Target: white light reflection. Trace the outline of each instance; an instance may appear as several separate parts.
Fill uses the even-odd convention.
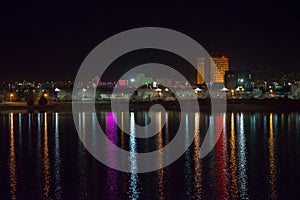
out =
[[[33,156],[32,155],[32,114],[30,113],[28,113],[28,144],[27,142],[28,146],[28,149],[29,157]]]
[[[238,120],[238,128],[239,132],[237,135],[237,140],[238,146],[237,150],[238,158],[238,169],[239,185],[240,197],[241,199],[245,199],[248,198],[248,190],[247,185],[248,187],[247,172],[247,158],[246,141],[244,127],[244,114],[242,113],[240,113]]]
[[[22,142],[23,144],[22,139],[22,115],[20,112],[18,115],[18,123],[19,131],[18,129],[19,135],[19,148],[22,149]],[[19,152],[21,153],[24,151],[22,150]]]
[[[190,200],[193,196],[193,178],[192,163],[193,165],[191,158],[191,151],[192,150],[188,149],[187,150],[184,155],[185,155],[185,175],[185,184],[187,192],[187,196]],[[189,117],[187,113],[185,115],[185,145],[186,147],[189,146],[188,142],[187,142],[189,139]]]
[[[79,139],[80,144],[79,155],[79,167],[80,185],[80,199],[87,199],[88,197],[88,186],[87,181],[88,183],[87,166],[87,153],[82,143],[85,143],[86,141],[86,118],[86,113],[84,112],[80,113],[79,114],[79,128],[83,131],[79,131],[82,133],[81,138],[82,144]]]
[[[200,130],[199,126],[200,120],[200,113],[196,112],[198,113],[195,113],[194,126],[194,151],[193,155],[194,171],[194,182],[193,180],[194,190],[195,190],[193,196],[196,199],[201,199],[202,190],[201,179],[201,173],[202,167],[199,156],[200,146]]]
[[[62,194],[61,175],[61,160],[60,153],[59,134],[59,117],[58,113],[53,113],[53,117],[55,122],[54,125],[55,142],[54,147],[54,173],[55,191],[55,199],[62,199]]]
[[[130,156],[129,154],[130,160],[130,170],[131,174],[130,177],[129,196],[131,200],[137,200],[139,197],[140,191],[139,193],[138,184],[138,176],[137,172],[138,170],[137,161],[135,153],[137,151],[136,140],[134,136],[135,134],[135,125],[134,114],[132,111],[130,114],[130,132],[131,132],[129,144],[130,152]]]

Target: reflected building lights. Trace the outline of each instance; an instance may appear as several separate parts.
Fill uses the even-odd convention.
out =
[[[121,112],[121,125],[120,136],[121,148],[125,150],[126,148],[125,134],[126,134],[124,130],[125,130],[125,120],[124,116],[125,118],[124,112]],[[121,178],[121,182],[125,183],[128,182],[128,177],[126,176],[122,176]],[[122,191],[127,191],[127,186],[126,184],[122,184]],[[125,159],[121,159],[122,161],[122,166],[125,166]],[[126,122],[128,119],[127,117]]]
[[[134,136],[135,136],[135,117],[133,112],[131,112],[130,115],[130,138],[129,143],[130,153],[129,158],[130,156],[130,173],[131,171],[130,177],[129,196],[132,200],[136,200],[139,199],[139,195],[140,193],[138,189],[138,176],[137,172],[138,170],[137,159],[135,153],[137,152],[136,139]]]
[[[106,143],[106,146],[107,150],[106,150],[109,162],[113,163],[117,162],[117,157],[116,153],[113,149],[113,146],[117,140],[117,128],[116,123],[115,121],[116,117],[115,113],[109,112],[106,115],[106,134],[110,142]],[[107,174],[107,186],[110,199],[117,199],[116,195],[117,191],[117,175],[116,170],[111,168],[107,168],[106,172]]]
[[[244,114],[242,113],[240,113],[239,118],[239,134],[237,135],[238,151],[237,150],[238,156],[238,170],[239,184],[240,198],[248,198],[248,192],[247,185],[248,187],[247,168],[247,158],[246,141],[244,127],[245,123],[244,122]]]
[[[184,155],[185,155],[185,164],[184,162],[185,168],[185,179],[186,184],[185,184],[187,192],[187,195],[188,199],[192,199],[193,197],[193,192],[194,194],[193,187],[193,178],[192,173],[193,175],[192,167],[192,163],[193,165],[191,158],[192,158],[191,154],[191,150],[187,147],[189,147],[188,140],[189,142],[189,122],[188,124],[189,118],[187,112],[185,115],[185,144],[186,148],[188,148]],[[198,152],[197,156],[197,158],[199,154]]]
[[[270,197],[271,199],[275,199],[277,198],[276,191],[276,161],[274,149],[274,140],[273,123],[273,115],[271,112],[269,122],[269,130],[270,130],[268,143],[269,149],[269,175],[270,193]]]
[[[22,115],[20,112],[18,115],[18,123],[19,131],[18,129],[19,135],[19,146],[21,150],[22,148],[22,143],[23,145],[22,138]],[[20,151],[21,154],[23,151]]]
[[[54,160],[54,169],[55,187],[55,199],[62,199],[62,194],[61,175],[61,162],[60,153],[59,134],[59,118],[58,113],[53,113],[54,120],[55,122],[54,127],[55,141]]]
[[[200,135],[199,125],[200,121],[200,116],[199,118],[200,113],[195,113],[194,126],[194,151],[193,155],[194,169],[194,186],[195,190],[193,195],[195,199],[201,199],[202,190],[201,181],[201,170],[202,168],[199,156],[200,146],[200,139],[199,135]]]
[[[28,113],[28,146],[29,152],[28,150],[29,156],[30,158],[32,155],[32,114],[30,113]]]
[[[93,148],[96,148],[97,143],[96,145],[97,138],[96,137],[97,134],[96,129],[96,125],[98,122],[96,112],[93,112],[92,115],[92,121],[91,123],[92,127],[91,131],[92,130],[91,134],[92,136],[92,144]]]
[[[8,166],[9,164],[9,180],[11,199],[14,200],[18,198],[16,198],[17,184],[17,171],[16,173],[17,167],[15,151],[14,131],[14,118],[13,113],[10,113],[9,117],[10,125],[10,148],[9,161]]]
[[[41,137],[42,133],[41,124],[41,117],[42,113],[38,113],[37,119],[38,125],[38,130],[37,139],[38,139],[37,144],[38,154],[36,155],[40,155],[41,147]]]
[[[168,144],[169,140],[169,124],[168,119],[169,121],[168,117],[169,113],[167,111],[165,114],[165,136],[164,134],[165,138],[165,143]]]
[[[178,121],[174,121],[173,111],[165,112],[155,112],[151,119],[158,131],[156,136],[146,141],[134,137],[137,133],[136,125],[137,119],[147,124],[150,118],[143,112],[143,116],[137,117],[134,113],[121,112],[117,114],[103,111],[101,126],[112,143],[120,145],[122,149],[130,151],[120,164],[125,164],[124,160],[129,159],[130,173],[125,173],[106,167],[102,167],[95,163],[84,147],[83,143],[97,144],[93,138],[96,132],[97,114],[78,113],[80,139],[76,145],[75,171],[64,172],[63,167],[70,166],[69,159],[65,160],[63,144],[68,136],[62,134],[63,128],[69,125],[69,118],[60,113],[31,113],[25,114],[17,113],[1,114],[4,119],[3,129],[7,134],[3,134],[2,138],[6,146],[5,151],[7,156],[3,158],[6,175],[3,190],[10,199],[18,199],[19,195],[34,196],[39,199],[59,199],[71,197],[66,193],[71,189],[66,186],[72,179],[76,184],[73,196],[84,199],[93,198],[104,190],[107,191],[106,195],[111,199],[127,198],[132,199],[149,198],[160,199],[177,198],[198,199],[210,197],[220,199],[242,199],[267,197],[271,199],[276,199],[286,194],[284,190],[290,191],[289,177],[281,179],[287,171],[297,169],[291,165],[297,162],[293,159],[297,156],[300,134],[298,134],[300,121],[298,113],[254,113],[239,113],[221,114],[213,116],[197,113],[181,113],[183,135],[182,145],[188,145],[187,141],[192,137],[189,132],[193,134],[194,140],[191,146],[177,162],[181,166],[171,166],[150,173],[150,177],[138,174],[138,162],[135,152],[163,148],[173,136]],[[215,133],[222,132],[218,142],[210,155],[203,159],[199,158],[200,145],[204,137],[208,136],[211,142],[214,135],[206,135],[205,118],[213,128]],[[104,142],[105,154],[109,162],[115,162],[120,158],[112,148]],[[164,151],[160,151],[154,161],[160,169],[163,165],[165,156]],[[279,158],[283,151],[289,156],[283,158],[283,166],[279,165]],[[120,128],[116,125],[116,115],[120,121]],[[184,166],[184,174],[173,174],[183,169]],[[67,178],[76,171],[77,177]],[[179,191],[173,191],[179,186],[183,186]],[[125,130],[130,130],[131,136],[126,134]],[[93,133],[91,140],[86,136]],[[74,129],[67,127],[68,132]],[[179,180],[183,183],[172,182]],[[154,194],[148,194],[151,190]],[[279,180],[283,181],[284,187]],[[149,149],[144,145],[149,145]],[[100,178],[104,178],[102,183]]]
[[[238,186],[237,167],[236,151],[235,144],[236,146],[235,136],[235,122],[234,113],[231,113],[231,125],[230,144],[230,170],[231,174],[230,193],[230,198],[233,199],[238,199]]]
[[[43,121],[43,116],[41,112],[40,111],[37,115],[37,135],[33,135],[33,139],[35,137],[37,137],[37,141],[36,154],[34,147],[32,150],[33,153],[36,157],[36,166],[40,166],[38,168],[39,174],[38,172],[36,176],[40,180],[42,181],[35,182],[40,191],[41,190],[40,198],[43,198],[44,190],[44,184],[43,186],[44,180],[44,153],[42,145],[42,137],[44,133],[44,125],[42,119]],[[34,122],[36,121],[35,116],[34,114],[33,116],[33,122],[32,120],[33,126],[33,131],[34,129]],[[33,140],[34,142],[34,139]]]
[[[158,181],[157,179],[158,187],[158,198],[159,200],[163,200],[164,198],[164,183],[165,169],[162,168],[163,164],[163,150],[162,152],[163,146],[163,140],[162,123],[162,113],[160,112],[157,113],[158,127],[158,131],[159,129],[158,136],[158,146],[159,156],[157,162],[158,166],[159,164],[159,170],[157,171],[157,175]]]
[[[80,199],[87,199],[88,197],[88,186],[87,181],[88,183],[87,166],[87,154],[86,150],[83,145],[84,144],[86,143],[86,122],[87,124],[86,118],[86,114],[85,112],[81,112],[83,113],[79,114],[79,121],[80,127],[82,131],[80,132],[82,133],[81,137],[80,152],[79,151],[80,158],[79,162],[80,180]]]
[[[17,153],[17,158],[21,158],[19,160],[19,167],[22,167],[20,168],[24,167],[22,166],[24,162],[24,155],[23,142],[23,138],[22,121],[22,113],[18,113],[18,146],[17,150],[18,154]],[[18,170],[18,176],[19,180],[23,180],[24,178],[24,171],[22,170]],[[24,187],[24,182],[20,181],[18,184],[18,187],[21,189],[25,188]]]
[[[228,197],[227,182],[227,170],[226,172],[227,166],[226,167],[227,157],[227,145],[226,128],[225,124],[226,114],[221,114],[216,116],[215,115],[215,120],[214,122],[216,129],[218,133],[221,132],[218,140],[216,144],[216,170],[217,188],[218,198],[222,199],[226,199]]]
[[[44,199],[50,199],[50,184],[51,180],[50,169],[49,150],[48,145],[48,131],[47,118],[47,114],[45,111],[44,116],[44,145],[43,154],[44,160],[43,164],[44,168],[43,172],[44,174],[44,187],[43,191],[44,191],[43,195]]]
[[[147,125],[149,124],[149,118],[150,120],[149,113],[144,113],[144,120],[145,128],[144,126],[145,130],[144,128],[145,132],[145,136],[149,137],[149,130]],[[145,140],[145,150],[146,152],[149,151],[149,141],[147,140]]]

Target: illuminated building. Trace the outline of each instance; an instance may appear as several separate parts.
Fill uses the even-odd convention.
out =
[[[197,84],[204,84],[205,80],[204,81],[205,73],[205,58],[203,57],[199,58],[197,60]]]
[[[229,70],[229,59],[227,57],[223,56],[221,57],[212,57],[211,60],[211,71],[210,69],[211,82],[220,83],[224,83],[225,72]]]
[[[223,56],[221,57],[212,57],[206,62],[205,58],[203,57],[198,58],[197,63],[197,84],[202,84],[206,81],[209,80],[210,82],[217,83],[224,83],[224,80],[225,72],[229,70],[229,60],[227,57]]]

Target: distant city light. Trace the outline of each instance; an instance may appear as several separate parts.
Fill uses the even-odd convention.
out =
[[[156,88],[157,86],[157,82],[155,80],[153,83],[153,87]]]
[[[197,87],[195,90],[195,92],[198,92],[203,91],[203,90]]]

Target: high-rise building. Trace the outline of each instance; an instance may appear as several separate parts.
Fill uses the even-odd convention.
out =
[[[197,84],[204,84],[205,80],[204,81],[205,73],[205,58],[203,57],[199,58],[197,60]]]
[[[229,60],[226,56],[222,56],[220,57],[211,57],[210,59],[206,59],[203,57],[198,58],[197,61],[197,84],[202,84],[206,81],[212,82],[215,83],[224,83],[225,72],[229,70]]]
[[[229,59],[227,57],[223,56],[221,57],[212,57],[211,60],[211,68],[210,72],[211,80],[210,80],[211,82],[220,83],[224,83],[225,72],[229,70]]]

